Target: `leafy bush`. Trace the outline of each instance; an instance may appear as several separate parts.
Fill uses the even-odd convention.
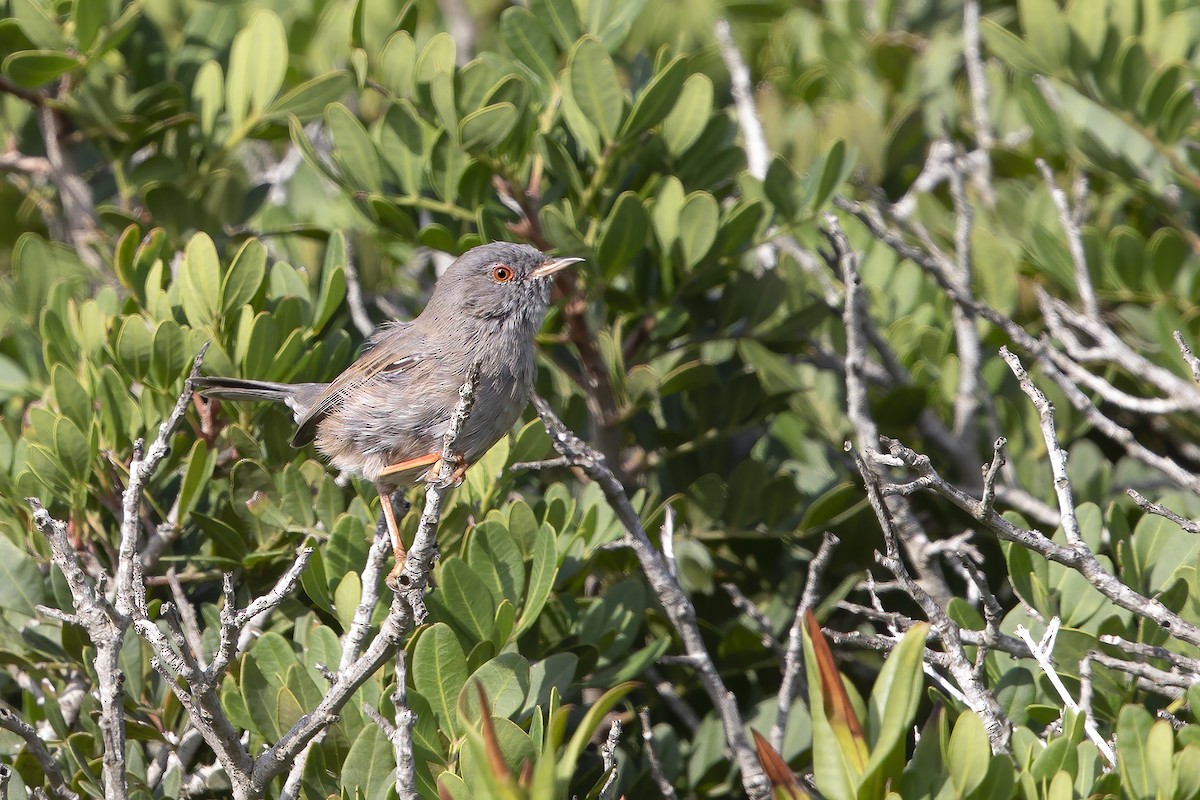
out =
[[[806,797],[1198,797],[1200,598],[1196,564],[1200,485],[1195,295],[1200,273],[1196,8],[1177,0],[986,3],[647,3],[642,0],[535,0],[510,6],[370,0],[338,4],[5,1],[0,33],[3,132],[0,247],[0,796],[193,797]],[[276,381],[329,381],[347,366],[378,323],[416,314],[448,258],[490,239],[518,239],[588,261],[556,284],[556,305],[539,340],[538,403],[453,489],[415,489],[401,526],[413,545],[404,592],[383,586],[389,552],[372,485],[333,475],[312,450],[290,448],[291,420],[281,408],[194,401],[187,380],[195,371]]]

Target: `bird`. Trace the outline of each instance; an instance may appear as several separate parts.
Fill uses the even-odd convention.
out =
[[[313,443],[334,468],[372,481],[380,497],[395,559],[386,583],[395,589],[406,558],[390,495],[421,480],[445,480],[444,469],[451,466],[455,480],[510,430],[525,408],[536,377],[535,339],[549,307],[551,276],[583,260],[575,257],[550,257],[531,245],[495,242],[472,247],[455,260],[437,281],[428,303],[414,320],[388,322],[374,333],[365,352],[330,383],[279,383],[228,377],[198,377],[193,383],[207,399],[281,401],[291,409],[297,427],[290,444],[298,448]],[[443,442],[462,387],[472,370],[478,371],[474,403],[455,442],[454,465],[441,465]]]

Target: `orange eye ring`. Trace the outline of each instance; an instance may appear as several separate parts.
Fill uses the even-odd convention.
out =
[[[515,276],[515,271],[506,265],[498,264],[492,267],[491,274],[491,278],[498,283],[506,283],[512,280]]]

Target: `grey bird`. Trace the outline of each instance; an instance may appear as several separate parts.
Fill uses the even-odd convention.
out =
[[[438,281],[425,309],[414,321],[389,323],[375,333],[370,348],[331,383],[279,383],[216,377],[199,378],[194,382],[203,396],[221,399],[283,401],[291,409],[298,427],[291,443],[298,448],[313,441],[334,467],[373,481],[379,493],[396,560],[388,581],[391,585],[403,567],[405,553],[390,500],[390,493],[422,479],[441,479],[449,466],[457,477],[511,429],[526,405],[537,373],[533,341],[548,308],[550,277],[583,258],[551,258],[531,246],[499,242],[474,247],[452,263]],[[469,370],[477,361],[479,372],[474,403],[457,440],[454,465],[440,465],[444,437]]]

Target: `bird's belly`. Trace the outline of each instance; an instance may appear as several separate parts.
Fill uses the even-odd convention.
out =
[[[322,421],[318,430],[317,445],[335,467],[375,481],[391,466],[442,452],[444,437],[459,399],[459,386],[442,385],[404,402],[399,401],[394,393],[365,392],[350,400]],[[471,410],[453,448],[469,464],[473,463],[510,430],[527,405],[533,377],[503,372],[498,375],[481,375]],[[398,475],[397,485],[404,485],[420,477],[421,469],[414,474]]]

